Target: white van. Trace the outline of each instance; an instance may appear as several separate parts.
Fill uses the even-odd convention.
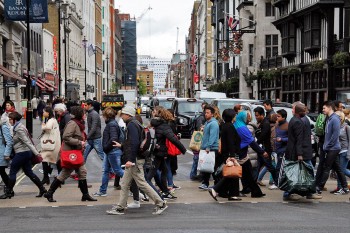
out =
[[[195,95],[195,98],[203,100],[207,103],[209,104],[213,101],[211,100],[218,99],[227,98],[226,93],[219,92],[203,91],[197,91]]]

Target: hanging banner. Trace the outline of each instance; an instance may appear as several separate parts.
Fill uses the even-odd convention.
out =
[[[242,34],[238,32],[234,32],[236,33],[233,33],[233,37],[229,42],[229,51],[231,56],[236,56],[240,55],[242,50],[243,50],[243,43],[241,39],[242,35]]]
[[[194,82],[197,83],[199,82],[199,75],[196,73],[194,73]]]
[[[27,6],[26,4],[27,0],[5,0],[4,5],[5,16],[5,20],[14,21],[26,21],[27,17],[26,12]],[[49,22],[48,19],[48,0],[30,0],[30,4],[29,13],[30,23],[45,23]]]
[[[218,54],[218,62],[221,63],[229,63],[230,61],[230,53],[229,49],[225,47],[225,43],[227,42],[220,42],[218,52],[217,50]]]

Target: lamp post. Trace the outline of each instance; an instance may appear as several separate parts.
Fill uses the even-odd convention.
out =
[[[61,81],[62,83],[61,76],[61,0],[57,0],[56,3],[57,10],[58,16],[58,51],[58,68],[57,66],[58,72],[58,76],[59,80],[58,89],[59,96],[61,96]]]
[[[106,94],[108,94],[109,90],[109,58],[108,54],[106,58],[107,66],[107,87]]]
[[[85,84],[84,95],[86,101],[87,98],[87,68],[86,70],[87,63],[86,54],[87,40],[85,35],[84,38],[82,42],[83,42],[84,47],[84,51],[85,67]]]
[[[97,82],[98,84],[97,77],[97,49],[96,44],[94,48],[95,62],[95,90],[94,88],[95,94],[96,99],[97,97]]]
[[[27,100],[26,119],[26,126],[30,135],[33,135],[33,115],[31,103],[31,90],[30,67],[30,20],[29,9],[31,4],[31,0],[26,0],[26,16],[27,32],[27,36],[26,40],[27,46],[27,75],[26,82],[27,80],[26,88],[27,96],[28,102]]]

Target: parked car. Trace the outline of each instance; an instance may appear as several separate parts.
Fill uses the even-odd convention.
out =
[[[148,106],[146,110],[146,118],[150,118],[151,116],[152,110],[153,112],[154,107],[159,106],[161,106],[167,109],[171,109],[173,100],[176,99],[173,97],[153,97],[149,102]]]
[[[197,115],[198,116],[202,111],[202,107],[201,106],[204,101],[199,99],[191,98],[177,98],[173,100],[172,108],[174,112],[177,132],[181,134],[181,137],[191,137],[193,130],[193,121]]]
[[[225,109],[229,109],[229,108],[233,109],[235,105],[245,103],[256,103],[257,101],[258,100],[244,99],[232,99],[224,98],[226,99],[221,98],[220,99],[216,99],[212,100],[211,104],[218,107],[220,111],[221,116],[222,114]]]

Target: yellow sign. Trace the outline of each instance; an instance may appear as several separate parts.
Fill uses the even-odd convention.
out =
[[[123,107],[124,103],[122,102],[102,102],[101,104],[103,108],[112,107]]]

